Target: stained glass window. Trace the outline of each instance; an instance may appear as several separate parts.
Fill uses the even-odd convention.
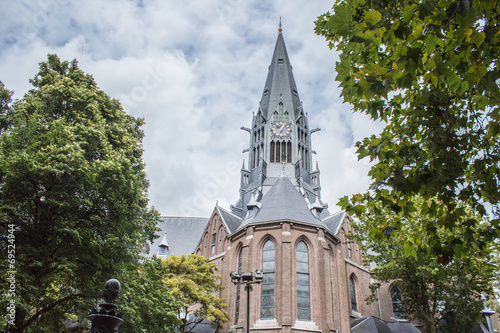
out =
[[[274,319],[274,305],[275,273],[275,247],[274,243],[270,239],[264,243],[262,254],[262,263],[263,279],[261,285],[261,319]]]
[[[309,264],[309,257],[308,248],[304,241],[298,243],[296,250],[297,278],[297,306],[298,320],[309,321],[310,319],[310,287]]]

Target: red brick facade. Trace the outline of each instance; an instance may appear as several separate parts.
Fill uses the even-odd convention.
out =
[[[345,217],[337,235],[333,235],[323,228],[282,221],[250,226],[235,233],[230,237],[219,214],[215,210],[195,253],[209,258],[219,266],[220,282],[225,288],[220,295],[227,300],[229,314],[232,320],[224,326],[224,332],[244,332],[246,327],[246,293],[241,286],[240,295],[239,318],[235,318],[236,310],[237,286],[231,282],[230,273],[238,270],[238,258],[241,250],[242,256],[241,268],[243,272],[254,272],[258,269],[262,269],[262,255],[264,243],[269,240],[275,245],[274,320],[261,320],[261,286],[257,284],[253,285],[253,289],[250,293],[250,327],[252,332],[350,332],[350,322],[352,317],[361,316],[380,316],[383,308],[384,314],[391,309],[390,294],[385,294],[382,299],[388,304],[380,305],[376,302],[369,305],[364,301],[370,294],[369,285],[371,276],[367,267],[362,264],[362,254],[355,243],[348,243],[347,235],[351,230],[349,216]],[[298,320],[297,299],[297,270],[296,247],[301,240],[307,245],[309,262],[310,306],[310,321]],[[349,280],[351,276],[355,282],[355,292],[358,311],[351,311],[351,297]]]

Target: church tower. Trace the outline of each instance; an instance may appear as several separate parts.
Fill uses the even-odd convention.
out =
[[[248,166],[243,165],[241,172],[240,193],[240,200],[230,208],[234,214],[243,218],[251,211],[256,202],[261,200],[263,196],[281,175],[285,175],[292,180],[293,184],[300,192],[317,214],[321,214],[328,206],[320,201],[320,173],[317,166],[313,167],[311,141],[311,134],[320,129],[310,129],[307,115],[302,106],[285,45],[280,24],[279,32],[264,88],[257,112],[253,116],[251,128],[241,127],[250,134]]]
[[[231,320],[219,332],[246,333],[247,325],[252,333],[277,332],[286,333],[350,333],[350,317],[376,314],[376,306],[357,302],[368,297],[370,273],[363,263],[361,254],[357,246],[348,242],[345,234],[350,233],[350,217],[343,211],[330,214],[327,205],[321,201],[320,171],[312,162],[311,134],[320,129],[310,129],[308,117],[302,106],[280,26],[276,44],[258,108],[252,117],[251,128],[241,128],[249,133],[248,164],[242,163],[239,200],[228,210],[216,205],[193,253],[206,257],[219,266],[220,284],[225,287],[219,296],[226,299]],[[230,276],[252,274],[258,270],[262,275],[262,282],[254,286],[252,292],[246,295],[242,286],[234,284]]]
[[[349,215],[343,211],[330,213],[326,204],[321,201],[320,173],[317,166],[313,166],[311,136],[317,129],[311,129],[300,99],[285,45],[280,23],[279,33],[257,112],[253,114],[251,128],[241,127],[250,134],[248,163],[242,167],[238,201],[227,210],[216,204],[209,219],[170,217],[164,218],[164,224],[170,229],[151,246],[160,257],[178,253],[185,247],[194,248],[193,253],[204,257],[218,266],[219,284],[225,288],[217,295],[227,301],[230,320],[214,333],[341,333],[378,332],[383,319],[390,320],[398,316],[397,286],[385,283],[376,291],[380,301],[369,304],[365,301],[370,294],[371,273],[363,258],[360,248],[348,238],[354,232]],[[245,289],[238,281],[258,276],[263,278],[250,289]],[[416,332],[416,328],[409,323],[403,330],[402,323],[395,321],[395,332]],[[215,332],[212,330],[200,330],[199,332]]]

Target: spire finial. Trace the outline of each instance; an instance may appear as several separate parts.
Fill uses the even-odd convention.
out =
[[[281,18],[283,17],[280,16],[279,26],[278,30],[280,34],[281,33],[283,29],[282,28]]]

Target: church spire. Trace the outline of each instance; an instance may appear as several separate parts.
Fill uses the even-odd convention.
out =
[[[273,183],[273,179],[282,178],[288,178],[297,189],[301,189],[301,194],[308,198],[310,202],[319,202],[320,192],[319,171],[313,171],[311,137],[312,132],[309,128],[307,115],[302,108],[282,32],[282,25],[280,20],[277,38],[271,62],[257,113],[253,115],[251,128],[242,128],[250,133],[250,141],[249,148],[243,151],[249,152],[249,160],[248,169],[241,169],[240,201],[232,208],[233,213],[241,217],[245,217],[250,207],[254,207],[252,198],[260,198],[269,190]]]
[[[290,63],[284,41],[280,21],[279,32],[265,85],[261,100],[261,105],[264,117],[267,121],[281,101],[286,109],[290,112],[293,120],[298,117],[299,109],[301,105],[298,94],[297,89],[292,71],[292,67]]]

